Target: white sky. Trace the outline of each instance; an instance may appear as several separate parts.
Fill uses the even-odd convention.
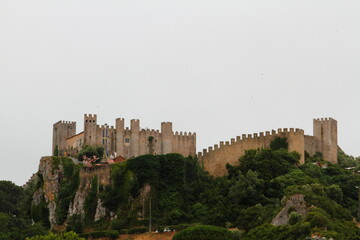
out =
[[[139,118],[141,127],[160,129],[160,121],[172,121],[175,131],[195,131],[197,135],[197,151],[238,135],[288,127],[304,128],[306,134],[312,134],[312,119],[319,117],[332,117],[338,120],[339,145],[349,154],[359,156],[360,116],[360,0],[247,0],[197,0],[121,0],[51,0],[26,1],[22,0],[0,0],[0,179],[22,184],[37,170],[40,157],[51,154],[52,124],[59,120],[77,121],[78,133],[83,127],[83,113],[98,113],[98,123],[114,125],[116,117],[125,117],[127,126],[131,118]]]

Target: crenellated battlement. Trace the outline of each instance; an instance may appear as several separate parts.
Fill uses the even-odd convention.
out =
[[[115,127],[107,124],[97,125],[97,114],[84,114],[84,130],[83,134],[75,139],[70,137],[76,135],[75,127],[77,123],[69,121],[60,121],[54,124],[53,150],[58,144],[61,151],[71,154],[80,151],[82,146],[86,145],[95,146],[103,146],[107,155],[120,156],[126,158],[130,158],[149,153],[154,154],[164,154],[173,152],[180,153],[186,156],[191,155],[195,155],[196,143],[196,133],[186,132],[175,135],[172,130],[172,122],[161,122],[161,130],[149,129],[140,128],[140,119],[130,119],[130,127],[125,127],[125,118],[116,118],[115,123]],[[149,141],[151,135],[154,139],[150,145]]]
[[[314,126],[314,136],[305,136],[303,129],[295,128],[279,128],[275,130],[268,131],[250,134],[243,134],[234,138],[231,138],[230,141],[221,141],[213,146],[203,150],[197,154],[199,160],[202,166],[212,175],[219,176],[227,174],[226,163],[237,164],[240,157],[244,155],[246,150],[255,149],[269,148],[271,141],[276,137],[287,138],[289,151],[295,151],[301,154],[300,164],[304,163],[305,150],[311,154],[314,154],[318,151],[322,152],[326,160],[336,163],[337,149],[337,121],[331,118],[319,118],[313,120]]]
[[[87,120],[85,119],[90,120],[96,120],[97,119],[97,115],[95,114],[84,114],[84,119]]]
[[[213,175],[218,176],[226,174],[226,169],[225,167],[226,163],[235,164],[237,163],[239,157],[245,153],[245,150],[252,149],[259,149],[269,147],[271,141],[277,136],[284,137],[288,138],[290,145],[289,150],[296,150],[300,152],[304,152],[302,148],[298,148],[299,144],[297,143],[303,141],[304,137],[304,130],[297,128],[278,128],[280,129],[250,134],[243,134],[230,139],[230,141],[220,141],[219,143],[202,150],[202,152],[198,152],[197,156],[200,162],[204,165],[205,169]]]
[[[59,123],[72,125],[77,123],[74,121],[62,121],[64,120],[57,122]]]
[[[318,118],[314,119],[314,122],[332,122],[330,121],[335,122],[336,122],[336,120],[330,117],[328,118]]]
[[[114,130],[115,129],[114,126],[109,126],[111,125],[103,124],[105,125],[101,125],[100,124],[99,129],[103,130],[104,129],[110,129]]]
[[[182,131],[178,132],[177,130],[174,134],[175,137],[192,137],[196,136],[196,133],[188,132],[189,133],[185,132],[183,133]]]

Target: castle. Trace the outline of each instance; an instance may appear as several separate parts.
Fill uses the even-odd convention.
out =
[[[53,153],[57,145],[60,154],[75,156],[85,145],[98,146],[103,146],[107,155],[116,157],[120,156],[126,159],[145,154],[158,154],[177,153],[187,156],[196,156],[196,133],[191,133],[173,132],[171,122],[161,122],[161,132],[157,130],[140,129],[140,124],[139,120],[133,119],[130,124],[130,129],[124,126],[124,118],[117,118],[115,128],[106,124],[101,126],[97,125],[97,116],[84,114],[84,131],[80,133],[76,134],[76,122],[59,121],[53,125],[53,143],[52,147]],[[226,166],[226,162],[233,165],[238,163],[238,159],[245,154],[245,150],[254,149],[269,148],[271,141],[276,137],[286,138],[289,146],[289,151],[295,151],[301,154],[300,164],[305,163],[305,152],[313,155],[320,151],[323,155],[324,159],[333,163],[337,163],[337,152],[338,148],[337,139],[337,121],[331,118],[313,119],[313,136],[305,135],[302,129],[287,128],[270,131],[239,136],[228,141],[222,142],[200,152],[197,155],[199,162],[210,175],[217,176],[221,176],[227,173]]]
[[[60,154],[74,156],[86,145],[95,146],[100,146],[104,147],[105,152],[108,156],[121,157],[127,159],[145,154],[157,154],[178,153],[187,156],[195,156],[196,152],[196,133],[191,133],[173,132],[171,122],[161,122],[161,132],[158,130],[140,129],[140,121],[137,119],[132,119],[130,123],[130,128],[125,127],[124,118],[117,118],[115,128],[106,124],[101,126],[97,125],[97,115],[91,115],[84,114],[84,131],[76,134],[76,122],[63,121],[59,121],[53,125],[53,137],[52,152],[57,147]]]
[[[263,132],[239,136],[230,140],[232,141],[220,142],[220,145],[215,145],[198,153],[198,158],[199,162],[210,175],[217,176],[221,176],[227,174],[226,163],[234,165],[238,163],[238,159],[245,154],[245,150],[254,149],[269,148],[271,141],[276,137],[287,138],[289,151],[295,151],[301,154],[300,164],[304,164],[305,160],[305,152],[306,152],[313,156],[316,152],[322,152],[324,159],[333,163],[337,163],[337,152],[338,148],[337,139],[337,121],[331,118],[313,119],[313,136],[305,135],[302,129],[287,128],[269,131],[263,133]]]

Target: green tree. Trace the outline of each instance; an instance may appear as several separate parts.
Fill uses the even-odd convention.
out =
[[[21,210],[21,200],[25,197],[23,188],[20,187],[9,181],[0,181],[0,212],[17,215],[20,214]]]
[[[244,156],[240,158],[239,170],[244,173],[250,170],[255,171],[259,173],[259,177],[265,180],[270,180],[274,178],[288,173],[292,170],[296,168],[296,163],[297,165],[300,158],[300,156],[297,152],[289,152],[283,149],[278,150],[264,149],[259,150],[250,150],[246,151]]]
[[[240,229],[245,229],[243,230],[248,231],[258,226],[262,225],[266,223],[270,223],[272,218],[276,213],[277,208],[275,208],[271,205],[267,206],[262,206],[261,204],[257,204],[257,205],[249,207],[240,211],[236,224]]]
[[[218,227],[205,225],[198,225],[200,226],[190,227],[185,229],[179,232],[174,235],[173,240],[233,240],[233,236],[230,231],[225,228]]]
[[[287,138],[275,137],[270,143],[270,149],[274,150],[278,150],[283,149],[288,150],[288,147]]]
[[[84,155],[88,158],[93,158],[93,156],[96,156],[99,160],[100,162],[104,155],[104,148],[99,146],[95,147],[96,146],[90,146],[86,145],[88,146],[84,146],[82,150],[76,156],[79,161],[83,161],[83,157]]]
[[[240,173],[235,183],[229,189],[228,198],[234,203],[242,205],[250,206],[260,202],[262,202],[266,199],[263,193],[264,185],[264,180],[258,178],[258,173],[250,170],[244,175]]]

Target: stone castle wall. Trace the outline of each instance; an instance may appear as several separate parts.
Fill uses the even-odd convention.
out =
[[[304,135],[304,130],[291,128],[289,130],[285,128],[283,129],[273,130],[270,132],[252,134],[239,136],[229,142],[220,142],[220,146],[216,144],[214,147],[210,147],[197,154],[199,162],[210,175],[218,176],[222,176],[227,174],[226,164],[237,165],[240,157],[244,155],[246,150],[254,149],[269,148],[271,141],[276,137],[286,137],[289,145],[289,151],[295,151],[301,154],[300,164],[304,164],[305,160],[305,151],[312,155],[313,155],[317,152],[322,152],[324,159],[333,163],[337,163],[337,151],[338,147],[337,140],[337,121],[331,118],[313,119],[313,136]]]
[[[273,130],[270,132],[268,131],[264,133],[262,132],[258,134],[257,133],[239,136],[235,138],[232,138],[230,142],[220,142],[220,145],[217,144],[198,153],[198,158],[199,162],[210,175],[217,176],[222,176],[227,174],[226,164],[236,165],[239,161],[239,158],[245,154],[245,150],[256,149],[269,148],[270,142],[276,137],[286,137],[289,145],[289,151],[295,151],[300,153],[304,153],[304,130],[291,128],[290,129],[284,128],[277,131]],[[304,164],[304,157],[302,154],[300,162]]]
[[[319,119],[314,119],[313,122],[313,135],[315,139],[316,143],[316,147],[317,151],[323,153],[323,158],[333,163],[337,163],[337,155],[338,147],[337,149],[338,144],[337,133],[337,121],[331,118],[323,118]]]
[[[125,126],[123,117],[116,119],[116,126],[102,125],[97,125],[97,116],[84,114],[84,132],[75,135],[75,131],[69,132],[62,132],[68,128],[59,128],[59,131],[54,132],[53,149],[57,144],[60,150],[69,154],[74,155],[81,150],[82,146],[88,145],[95,146],[103,146],[105,151],[108,156],[113,155],[122,156],[127,159],[133,157],[145,154],[156,154],[179,153],[185,156],[196,156],[196,133],[191,133],[173,132],[171,122],[165,122],[161,123],[161,131],[152,129],[140,129],[140,122],[137,118],[130,121],[130,128]],[[58,123],[54,124],[54,130],[57,125],[58,127]],[[76,125],[76,122],[71,123]]]
[[[66,139],[76,134],[76,122],[66,121],[59,121],[53,125],[53,134],[52,149],[52,153],[54,153],[54,150],[57,145],[60,151],[65,149],[67,148],[67,144]]]

